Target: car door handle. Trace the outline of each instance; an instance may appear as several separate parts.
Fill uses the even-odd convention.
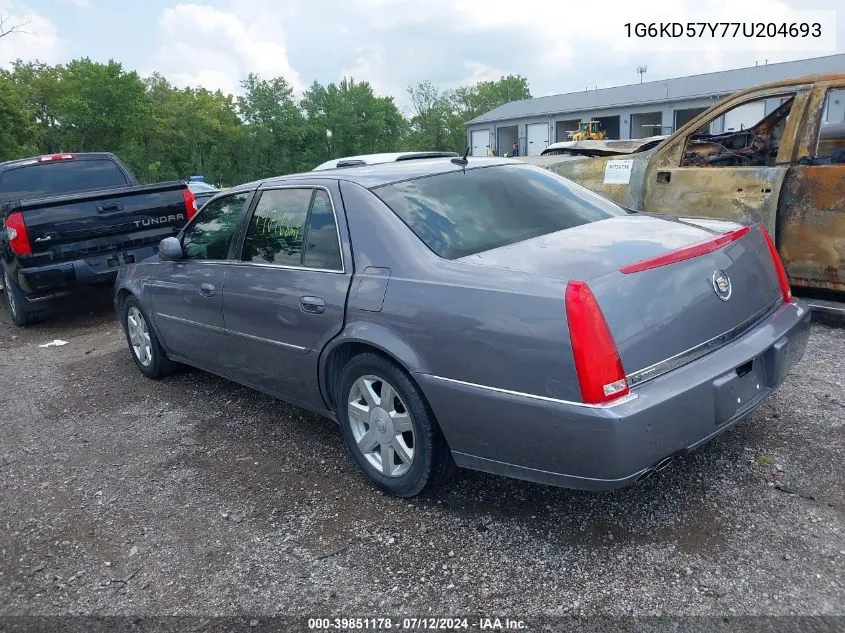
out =
[[[671,180],[671,172],[667,171],[658,171],[656,177],[658,183],[669,183]]]
[[[208,283],[201,283],[199,291],[200,295],[207,297],[213,297],[215,292],[215,285]]]
[[[321,314],[325,312],[325,302],[323,298],[310,296],[300,297],[300,307],[303,312],[315,314]]]

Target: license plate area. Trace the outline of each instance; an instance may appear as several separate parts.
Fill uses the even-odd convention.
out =
[[[136,257],[134,253],[128,252],[118,252],[110,254],[86,258],[85,263],[92,269],[97,272],[103,272],[112,269],[116,269],[128,264],[135,263]]]
[[[766,383],[764,362],[762,357],[756,357],[736,367],[731,371],[717,378],[713,383],[715,406],[715,422],[717,426],[729,421],[740,414],[756,405],[766,394],[769,390]]]

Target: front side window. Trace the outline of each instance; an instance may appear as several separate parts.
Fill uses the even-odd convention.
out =
[[[248,192],[223,197],[216,200],[202,208],[195,219],[184,231],[182,241],[183,249],[186,258],[198,260],[223,260],[228,259],[230,247],[234,236],[238,229],[244,208],[249,196]]]
[[[329,196],[325,190],[312,188],[286,188],[263,191],[249,225],[243,249],[242,260],[248,262],[333,270],[342,270],[342,262],[335,218]]]
[[[771,166],[775,164],[782,140],[787,120],[794,101],[794,94],[773,96],[741,103],[721,114],[712,118],[687,138],[681,166],[710,167],[730,167]]]
[[[493,167],[455,171],[376,187],[371,190],[436,254],[446,259],[454,259],[588,223],[627,213],[622,207],[548,170],[528,165],[504,165]]]

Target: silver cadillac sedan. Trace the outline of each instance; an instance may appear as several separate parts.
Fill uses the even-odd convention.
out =
[[[120,271],[114,301],[135,364],[146,377],[159,378],[183,363],[208,371],[334,419],[355,461],[368,479],[391,494],[408,497],[440,484],[456,466],[572,488],[609,490],[638,481],[721,433],[751,413],[785,378],[804,353],[811,319],[806,306],[793,298],[772,238],[763,226],[634,213],[546,170],[506,159],[453,157],[409,161],[287,176],[234,187],[205,206],[176,237],[164,239],[154,257]]]

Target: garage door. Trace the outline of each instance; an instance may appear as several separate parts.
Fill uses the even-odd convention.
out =
[[[724,126],[723,128],[725,132],[736,131],[752,127],[762,119],[765,115],[765,100],[762,100],[745,104],[731,110],[724,115]]]
[[[472,156],[487,156],[487,149],[490,144],[490,135],[489,130],[471,131]]]
[[[526,154],[530,156],[535,156],[540,155],[543,150],[548,146],[548,133],[549,129],[548,124],[544,123],[527,125],[526,135],[527,139],[526,148]]]

